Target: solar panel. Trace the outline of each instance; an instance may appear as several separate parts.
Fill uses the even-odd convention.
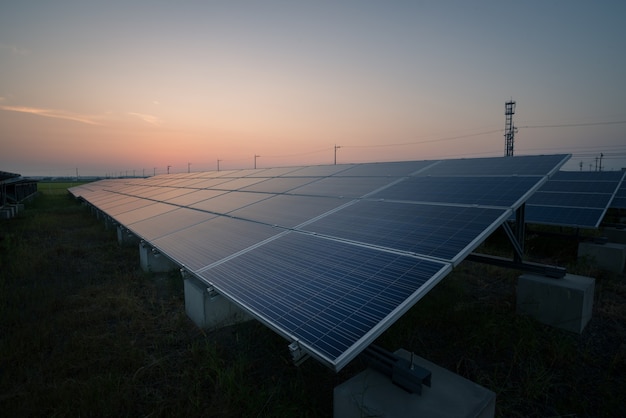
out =
[[[351,359],[346,353],[364,348],[376,338],[383,323],[397,319],[423,295],[419,290],[448,273],[451,267],[444,263],[405,256],[298,233],[290,233],[200,273],[200,275],[225,294],[234,295],[247,310],[280,333],[301,341],[312,355],[326,363],[334,364],[338,370]]]
[[[605,172],[559,171],[535,193],[527,202],[525,217],[527,223],[574,227],[579,228],[598,228],[609,206],[615,204],[615,195],[625,173],[621,172]]]
[[[614,197],[610,205],[611,208],[622,209],[626,209],[626,174],[621,182],[620,186],[616,192]]]
[[[476,240],[484,233],[489,234],[500,225],[510,212],[505,209],[497,209],[468,206],[446,206],[377,201],[360,201],[303,227],[304,230],[338,238],[404,251],[424,256],[437,258],[454,263],[459,257],[463,257],[477,246]]]
[[[272,225],[278,225],[287,228],[292,228],[337,208],[342,205],[346,204],[345,200],[334,198],[307,196],[283,195],[276,195],[269,198],[234,211],[230,213],[230,216],[247,219]]]
[[[411,177],[390,187],[373,194],[371,197],[392,200],[399,200],[419,202],[491,206],[505,207],[518,206],[519,202],[538,180],[535,176],[487,177],[458,177]]]
[[[334,165],[184,174],[174,177],[163,175],[134,182],[115,182],[69,189],[110,216],[124,221],[126,227],[185,269],[189,274],[209,286],[334,370],[341,369],[425,294],[499,226],[569,158],[565,155]]]

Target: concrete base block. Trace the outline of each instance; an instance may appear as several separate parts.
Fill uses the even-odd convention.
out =
[[[153,251],[152,247],[148,246],[143,243],[139,243],[140,260],[140,264],[143,271],[148,272],[168,272],[178,267],[163,254]]]
[[[621,229],[615,228],[604,228],[602,231],[602,235],[608,238],[608,241],[612,243],[626,244],[626,228]]]
[[[626,245],[624,244],[612,243],[600,244],[589,242],[580,242],[578,248],[578,258],[586,258],[595,263],[599,268],[618,273],[623,273],[626,262]]]
[[[517,313],[528,314],[540,322],[549,325],[572,332],[581,333],[591,318],[593,306],[595,279],[588,277],[569,274],[560,279],[530,274],[524,274],[518,278],[517,289]]]
[[[334,418],[385,417],[389,418],[410,417],[472,417],[489,418],[495,415],[495,393],[418,356],[413,356],[414,364],[432,371],[431,387],[423,386],[422,395],[411,394],[392,383],[390,378],[372,369],[367,369],[334,389]],[[404,349],[395,353],[409,361],[410,353]]]
[[[207,291],[207,286],[194,279],[184,279],[184,285],[185,307],[186,314],[199,328],[208,329],[214,329],[246,321],[252,319],[248,314],[219,294],[212,294]]]

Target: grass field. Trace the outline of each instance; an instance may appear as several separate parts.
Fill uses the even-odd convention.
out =
[[[114,230],[108,230],[65,191],[72,184],[40,183],[40,194],[18,218],[0,222],[0,412],[7,417],[46,416],[130,416],[321,417],[332,416],[333,387],[365,368],[358,358],[336,375],[312,359],[297,367],[292,365],[287,348],[288,342],[255,321],[214,331],[199,331],[185,315],[182,280],[177,273],[155,276],[140,271],[137,248],[118,246]],[[574,273],[597,277],[593,318],[582,335],[572,334],[542,325],[529,318],[515,314],[515,282],[519,272],[465,262],[396,323],[376,343],[390,350],[405,348],[496,392],[498,417],[540,416],[549,417],[621,416],[626,392],[626,279],[575,262],[575,242],[529,236],[528,250],[535,259],[554,261]],[[500,246],[496,235],[487,246]]]

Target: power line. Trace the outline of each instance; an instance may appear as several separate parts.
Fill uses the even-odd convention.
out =
[[[626,120],[622,120],[620,121],[614,121],[596,122],[582,123],[562,124],[540,125],[529,125],[518,127],[519,128],[527,128],[531,129],[536,128],[553,128],[572,127],[595,126],[603,125],[607,125],[626,124]]]
[[[451,137],[446,137],[433,139],[401,143],[386,144],[368,145],[348,145],[342,147],[355,148],[372,148],[381,147],[404,146],[415,145],[428,143],[449,141],[451,140],[462,139],[470,137],[486,135],[501,132],[501,129],[497,129],[495,130],[487,131],[471,134],[460,135]]]

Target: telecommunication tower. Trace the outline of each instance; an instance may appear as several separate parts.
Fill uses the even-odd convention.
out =
[[[505,135],[504,133],[505,141],[505,156],[514,156],[514,135],[517,130],[513,124],[513,115],[515,112],[515,108],[516,102],[512,100],[505,103]]]

